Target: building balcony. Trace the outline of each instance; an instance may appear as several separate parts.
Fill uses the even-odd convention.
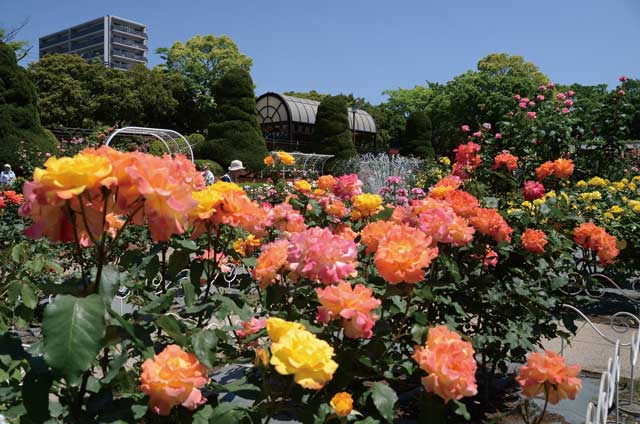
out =
[[[114,58],[126,59],[125,60],[133,61],[146,64],[147,63],[147,59],[145,56],[137,55],[128,52],[111,50],[113,51],[111,53]]]
[[[72,47],[69,51],[69,53],[77,53],[87,49],[94,48],[99,46],[103,46],[103,42],[102,40],[100,41],[91,43],[84,45],[76,46],[72,46]]]
[[[112,30],[116,32],[124,33],[125,34],[130,35],[144,39],[147,39],[147,35],[143,30],[139,30],[123,26],[116,24],[112,24]]]
[[[75,39],[96,33],[103,32],[104,32],[104,23],[99,23],[101,24],[97,25],[78,31],[71,30],[70,33],[70,39]]]
[[[43,41],[41,40],[39,41],[39,45],[40,49],[48,49],[62,44],[66,44],[68,42],[68,38],[66,36],[63,38],[59,38],[59,39]]]
[[[144,44],[121,38],[117,38],[115,37],[113,38],[112,39],[112,43],[134,48],[141,50],[146,51],[148,50],[147,46]]]

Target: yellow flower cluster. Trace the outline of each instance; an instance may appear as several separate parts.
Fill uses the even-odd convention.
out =
[[[592,191],[594,192],[589,192],[581,193],[579,196],[581,200],[588,202],[596,200],[601,200],[602,196],[600,192],[598,191]]]
[[[324,387],[326,383],[332,379],[338,365],[332,358],[335,350],[325,341],[320,339],[305,329],[303,325],[273,317],[267,320],[267,332],[272,341],[270,362],[275,368],[277,372],[283,375],[293,375],[295,382],[305,388],[318,390]]]

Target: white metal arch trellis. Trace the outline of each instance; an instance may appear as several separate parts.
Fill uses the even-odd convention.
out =
[[[162,143],[169,154],[183,154],[189,158],[193,163],[194,159],[192,147],[189,142],[183,135],[176,131],[168,129],[153,128],[129,126],[115,130],[106,140],[104,144],[108,146],[115,137],[119,135],[134,135],[152,137],[158,140]]]

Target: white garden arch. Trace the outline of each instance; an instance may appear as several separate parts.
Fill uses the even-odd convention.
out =
[[[169,154],[183,154],[193,162],[194,159],[192,147],[188,141],[183,135],[176,131],[168,129],[129,126],[120,128],[111,133],[105,142],[105,145],[109,146],[113,139],[119,135],[135,135],[155,138],[161,142]]]

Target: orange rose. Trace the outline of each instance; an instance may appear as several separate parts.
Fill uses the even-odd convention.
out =
[[[547,161],[539,166],[535,171],[536,175],[536,179],[539,181],[542,181],[551,175],[554,174],[555,168],[554,163],[549,161]]]
[[[336,179],[331,175],[323,175],[318,178],[317,183],[318,188],[326,191],[330,191],[334,187],[336,183]]]
[[[207,402],[198,389],[208,384],[207,368],[199,362],[194,354],[185,352],[178,345],[170,345],[152,359],[147,359],[142,366],[141,382],[140,389],[150,397],[150,406],[152,411],[160,415],[169,415],[173,406],[181,404],[190,411]]]
[[[563,159],[561,158],[554,161],[554,173],[556,177],[560,179],[564,179],[569,178],[573,174],[574,170],[574,164],[572,160],[568,159]]]
[[[561,400],[567,398],[574,400],[576,397],[582,385],[581,379],[577,377],[581,368],[579,365],[566,365],[563,357],[551,351],[546,351],[543,353],[530,353],[527,359],[527,363],[520,368],[520,372],[516,379],[521,386],[525,396],[530,397],[534,397],[546,391],[550,404],[556,404]]]
[[[543,254],[545,246],[548,242],[546,238],[546,234],[542,230],[526,229],[521,236],[521,243],[524,249],[532,253],[536,253]]]
[[[409,283],[417,283],[424,279],[424,270],[438,254],[438,247],[431,247],[432,239],[419,230],[405,225],[399,225],[392,228],[390,232],[379,242],[374,261],[380,275],[389,283],[396,284],[404,282]]]
[[[351,412],[353,408],[353,398],[349,393],[345,392],[340,392],[333,396],[330,402],[330,405],[334,412],[338,417],[344,417],[348,416]]]
[[[396,224],[392,222],[380,220],[379,221],[375,221],[365,226],[361,233],[361,242],[367,246],[366,253],[372,253],[376,251],[378,247],[379,240],[383,238]]]
[[[464,397],[473,396],[477,394],[475,375],[477,364],[474,358],[474,352],[471,343],[462,340],[461,336],[455,332],[451,331],[443,325],[429,329],[426,345],[416,347],[413,358],[428,375],[422,378],[422,382],[426,391],[434,393],[439,396],[447,403],[451,400],[458,400]]]

